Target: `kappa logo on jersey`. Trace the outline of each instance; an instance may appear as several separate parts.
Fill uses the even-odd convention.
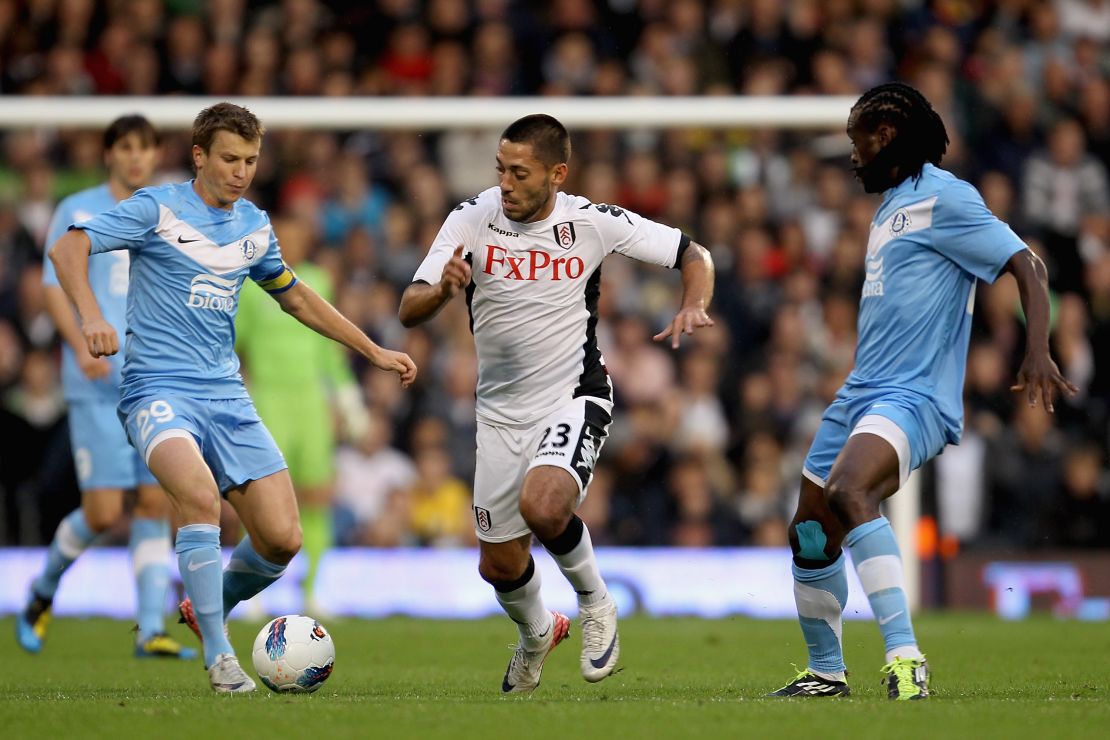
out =
[[[569,249],[574,243],[576,238],[576,234],[573,222],[562,222],[552,226],[556,243],[564,249]]]
[[[190,294],[186,304],[191,308],[197,308],[221,311],[231,313],[236,307],[236,290],[238,286],[238,281],[234,279],[228,279],[208,274],[200,274],[192,279],[190,287]]]
[[[503,229],[497,226],[493,223],[489,222],[487,228],[503,236],[508,237],[517,238],[521,235],[519,233]]]
[[[484,532],[489,532],[492,526],[491,516],[489,510],[485,508],[474,506],[476,522],[479,529]]]
[[[524,256],[512,256],[506,248],[496,245],[486,245],[487,249],[483,270],[487,274],[501,277],[509,280],[532,281],[547,279],[554,281],[579,278],[585,271],[584,261],[579,257],[559,257],[554,259],[546,252],[538,250],[527,250]]]

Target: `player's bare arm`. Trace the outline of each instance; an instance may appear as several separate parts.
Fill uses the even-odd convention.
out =
[[[692,335],[697,328],[715,325],[707,313],[713,292],[715,270],[709,250],[692,241],[682,255],[680,267],[682,273],[683,295],[681,307],[669,326],[652,338],[656,341],[661,341],[670,336],[672,348],[677,349],[680,345],[680,338],[682,334]]]
[[[1047,270],[1043,261],[1030,250],[1026,249],[1013,254],[1002,270],[1011,274],[1017,279],[1022,306],[1027,320],[1026,352],[1015,384],[1010,388],[1014,392],[1025,392],[1030,406],[1035,407],[1040,396],[1047,411],[1054,412],[1053,402],[1057,394],[1074,395],[1079,389],[1064,377],[1050,356],[1049,339],[1049,308]]]
[[[399,309],[399,319],[406,328],[410,328],[433,318],[442,308],[449,301],[471,282],[471,267],[463,258],[463,246],[459,245],[454,251],[452,256],[443,269],[440,281],[434,284],[415,282],[409,285],[403,293]]]
[[[274,296],[284,311],[318,333],[342,344],[367,358],[377,368],[398,373],[403,387],[409,387],[415,380],[417,369],[411,358],[405,353],[388,350],[377,345],[333,306],[303,282],[299,281],[288,290]]]
[[[76,308],[81,321],[81,330],[88,353],[95,358],[116,354],[119,349],[119,338],[114,328],[104,319],[89,282],[88,271],[91,242],[87,234],[78,228],[65,233],[50,249],[49,256],[55,268],[59,282],[66,295]]]
[[[72,350],[79,368],[87,379],[94,380],[107,376],[111,369],[110,362],[102,357],[91,356],[87,343],[79,325],[71,303],[63,290],[57,286],[47,285],[44,290],[44,301],[47,312],[60,336]]]

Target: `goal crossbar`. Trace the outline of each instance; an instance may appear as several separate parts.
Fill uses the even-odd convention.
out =
[[[297,128],[352,130],[364,128],[390,130],[498,129],[524,115],[543,112],[554,116],[571,128],[660,129],[681,127],[714,129],[759,128],[827,129],[843,127],[854,98],[842,96],[764,96],[646,97],[500,97],[382,98],[360,97],[233,97],[227,99],[245,106],[258,115],[268,129]],[[219,98],[167,96],[0,96],[0,129],[103,127],[123,113],[140,113],[162,129],[188,129],[199,110],[223,99]]]

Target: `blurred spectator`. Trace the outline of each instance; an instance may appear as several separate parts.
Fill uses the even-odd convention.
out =
[[[656,401],[674,385],[674,368],[666,351],[650,341],[651,333],[644,318],[631,314],[618,317],[614,321],[614,333],[611,345],[603,348],[607,368],[614,381],[617,402],[621,405],[634,405]]]
[[[0,318],[15,322],[19,317],[19,287],[24,272],[41,263],[41,257],[30,234],[18,219],[14,202],[5,202],[0,198]]]
[[[352,151],[339,158],[338,171],[333,174],[333,191],[323,204],[321,217],[322,237],[327,244],[341,244],[343,237],[356,228],[362,228],[375,235],[380,234],[390,198],[385,189],[373,182],[371,173],[365,161]]]
[[[417,475],[409,491],[410,501],[411,530],[418,544],[437,547],[466,545],[476,545],[470,491],[467,485],[451,474],[451,459],[444,447],[430,446],[417,452],[415,459]]]
[[[1106,473],[1103,453],[1097,446],[1090,443],[1081,443],[1068,449],[1063,462],[1063,489],[1048,505],[1047,539],[1050,544],[1061,547],[1106,547],[1110,542],[1110,481]]]
[[[1028,161],[1024,178],[1023,206],[1030,224],[1041,230],[1049,256],[1054,287],[1063,291],[1081,291],[1083,267],[1078,254],[1077,236],[1082,218],[1090,214],[1105,214],[1110,208],[1110,187],[1105,166],[1085,152],[1085,135],[1079,123],[1071,118],[1056,123],[1050,131],[1047,151],[1035,153]]]
[[[713,486],[704,464],[696,457],[680,458],[670,469],[668,479],[668,491],[676,511],[675,520],[668,533],[667,544],[682,547],[704,547],[739,543],[737,517],[723,504],[720,494]]]
[[[72,468],[64,405],[56,361],[47,351],[36,349],[25,353],[17,384],[7,389],[0,403],[0,430],[5,440],[19,440],[20,455],[4,454],[0,472],[0,487],[16,506],[15,520],[18,524],[16,543],[29,544],[50,540],[57,521],[77,504],[76,483]],[[0,324],[0,350],[11,351],[11,345],[5,346],[4,330]]]
[[[409,531],[407,521],[400,521],[392,516],[395,511],[394,499],[404,496],[416,479],[416,469],[411,459],[390,445],[390,425],[387,417],[374,413],[368,430],[355,446],[342,446],[337,454],[336,471],[336,542],[341,545],[383,545],[402,542]]]
[[[999,543],[1021,548],[1043,547],[1048,543],[1044,531],[1044,518],[1050,511],[1054,492],[1060,491],[1062,482],[1062,463],[1066,442],[1054,425],[1054,419],[1039,407],[1032,407],[1026,402],[1016,401],[1009,425],[994,442],[988,457],[992,462],[989,468],[991,520],[991,529]]]
[[[174,18],[169,26],[163,51],[161,91],[191,94],[203,93],[204,51],[206,43],[204,26],[201,17],[186,15]]]
[[[1110,41],[1110,5],[1104,0],[1056,0],[1055,4],[1060,14],[1060,25],[1064,34],[1071,37],[1087,37],[1104,43]]]
[[[682,387],[678,404],[679,414],[674,445],[677,451],[698,451],[704,454],[719,455],[724,452],[728,442],[729,432],[727,420],[719,393],[721,356],[705,351],[694,351],[684,357],[681,364]]]

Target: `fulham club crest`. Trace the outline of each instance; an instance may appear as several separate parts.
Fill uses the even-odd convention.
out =
[[[474,506],[476,521],[478,529],[484,532],[489,532],[491,528],[492,524],[490,513],[488,509]]]
[[[576,235],[573,222],[562,222],[553,226],[553,230],[556,243],[563,249],[568,249],[575,243]]]

